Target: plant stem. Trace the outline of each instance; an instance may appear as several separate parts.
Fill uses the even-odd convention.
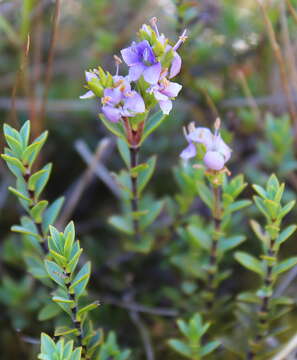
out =
[[[65,283],[67,290],[69,298],[74,302],[74,306],[71,306],[71,312],[72,316],[71,316],[74,327],[78,330],[79,334],[77,335],[78,339],[78,343],[81,348],[82,346],[82,359],[84,359],[86,354],[86,348],[84,344],[83,346],[83,333],[82,324],[80,320],[79,321],[77,317],[78,309],[78,305],[77,300],[74,293],[70,292],[70,288],[72,284],[70,280],[71,276],[70,272],[69,274],[64,268],[64,272],[67,280]]]
[[[138,197],[137,176],[133,176],[131,173],[130,178],[131,178],[132,194],[131,204],[132,212],[136,214],[139,210]],[[130,147],[130,169],[131,169],[135,168],[138,164],[138,159],[139,147]],[[139,222],[138,218],[133,218],[133,227],[135,236],[135,240],[138,242],[140,239],[140,233]]]
[[[260,307],[258,312],[258,316],[257,325],[258,331],[255,337],[252,341],[250,345],[250,349],[248,351],[247,356],[247,360],[253,360],[257,354],[258,347],[263,339],[267,334],[268,322],[268,318],[270,305],[270,301],[273,295],[271,294],[261,297],[261,302]],[[277,255],[273,248],[274,248],[275,239],[270,238],[269,248],[266,255],[275,258],[273,262],[271,261],[267,264],[265,277],[263,281],[263,287],[270,290],[273,284],[272,275],[273,268],[276,263],[276,257]]]
[[[213,215],[214,227],[214,231],[211,244],[210,255],[210,264],[209,262],[210,267],[208,275],[208,282],[209,298],[206,305],[208,309],[212,309],[214,302],[214,298],[217,286],[214,282],[215,278],[215,274],[217,273],[218,264],[217,251],[219,236],[221,229],[221,187],[213,185],[214,204]]]
[[[37,229],[38,233],[41,238],[41,240],[40,245],[45,255],[46,253],[47,255],[48,250],[47,246],[43,232],[41,223],[36,222],[36,221],[30,216],[33,222],[34,222]],[[31,175],[31,172],[28,167],[27,170],[26,174],[23,177],[26,184],[29,196],[30,199],[32,203],[29,206],[30,211],[36,204],[34,191],[29,190],[28,186],[28,182]]]

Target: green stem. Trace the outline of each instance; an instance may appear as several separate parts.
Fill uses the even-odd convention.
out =
[[[219,238],[221,230],[221,187],[213,185],[214,205],[213,212],[214,232],[212,238],[211,244],[210,255],[210,267],[208,275],[208,284],[209,298],[207,304],[208,309],[211,309],[213,307],[216,290],[217,286],[215,282],[215,276],[218,270],[218,263],[217,250]]]
[[[272,292],[271,290],[270,294],[263,297],[261,297],[261,301],[260,306],[258,312],[257,327],[258,331],[255,337],[250,343],[250,348],[249,348],[246,356],[247,360],[253,360],[257,356],[258,350],[264,338],[267,336],[269,315],[270,306],[270,302],[272,297]],[[276,258],[273,262],[268,262],[266,269],[266,273],[263,282],[263,288],[272,290],[273,282],[272,277],[273,268],[277,261],[276,259],[277,255],[273,248],[274,248],[275,239],[270,239],[269,247],[267,253],[268,256]]]
[[[71,308],[71,318],[74,326],[78,331],[79,332],[77,336],[78,338],[78,345],[83,348],[82,349],[82,360],[85,359],[86,351],[86,347],[83,343],[83,330],[81,321],[77,318],[78,308],[78,303],[74,293],[70,292],[70,288],[72,284],[70,280],[71,276],[71,274],[66,272],[64,269],[65,276],[68,281],[65,282],[65,283],[70,301],[71,299],[74,303],[74,304]]]
[[[137,213],[139,211],[138,194],[138,186],[137,177],[131,174],[130,176],[131,180],[132,192],[131,206],[132,210],[133,213]],[[135,168],[138,164],[138,159],[139,147],[130,147],[130,167],[131,169]],[[139,242],[140,238],[140,231],[139,222],[138,218],[133,218],[133,228],[136,242]]]
[[[26,184],[26,185],[31,203],[29,206],[30,211],[36,204],[34,191],[30,190],[29,191],[28,184],[31,173],[30,168],[26,167],[27,170],[25,175],[23,177]],[[37,222],[30,216],[32,220],[36,226],[38,233],[41,238],[41,240],[40,244],[44,254],[47,254],[48,250],[47,245],[45,239],[44,233],[43,232],[41,223]]]

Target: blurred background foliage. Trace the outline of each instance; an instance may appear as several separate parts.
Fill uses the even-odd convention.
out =
[[[199,300],[192,296],[200,291],[192,277],[175,268],[173,258],[176,253],[185,248],[182,236],[172,231],[173,223],[183,224],[183,215],[185,211],[194,216],[198,209],[201,216],[194,221],[201,226],[210,216],[197,197],[192,204],[193,193],[189,187],[181,189],[176,181],[178,156],[185,144],[181,127],[193,121],[202,126],[211,126],[217,115],[222,117],[224,138],[232,144],[233,154],[230,169],[234,175],[244,173],[247,182],[263,184],[272,171],[287,184],[285,200],[294,199],[297,188],[295,134],[294,136],[296,97],[297,1],[267,1],[267,12],[283,56],[283,65],[287,75],[285,84],[280,71],[281,67],[275,55],[261,10],[256,0],[59,0],[1,0],[0,5],[0,118],[11,125],[20,126],[28,117],[32,122],[32,131],[36,135],[46,128],[51,132],[40,163],[51,162],[55,165],[46,196],[50,201],[62,195],[66,196],[66,204],[57,226],[62,228],[69,219],[75,220],[78,234],[85,250],[85,256],[93,262],[93,273],[89,287],[91,299],[100,300],[102,306],[92,314],[96,323],[106,329],[116,331],[120,344],[133,349],[133,359],[176,359],[175,355],[166,344],[169,337],[178,336],[178,328],[174,325],[176,316],[186,317],[194,312]],[[169,118],[155,134],[145,143],[143,151],[146,157],[156,153],[158,157],[157,169],[147,191],[162,199],[175,195],[177,210],[169,204],[163,211],[157,222],[157,237],[153,251],[146,255],[132,256],[123,249],[119,236],[108,224],[108,217],[118,211],[120,205],[110,177],[106,183],[101,179],[106,171],[116,172],[123,167],[113,140],[98,120],[99,105],[94,101],[82,101],[78,98],[84,91],[84,70],[100,65],[114,73],[113,56],[124,46],[128,45],[141,24],[148,21],[153,16],[158,17],[161,30],[174,40],[187,27],[189,38],[180,51],[183,61],[182,71],[177,81],[184,86]],[[19,237],[10,233],[10,226],[18,221],[21,210],[6,189],[13,179],[1,162],[0,207],[1,216],[0,267],[2,278],[0,285],[0,335],[1,359],[36,359],[40,332],[52,330],[51,320],[46,321],[41,310],[49,301],[44,289],[26,273],[21,254],[22,247]],[[240,268],[231,257],[227,259],[228,266],[237,271],[221,287],[221,293],[235,295],[245,288],[255,288],[255,278]],[[245,217],[235,216],[233,222],[248,239],[241,248],[258,254],[257,243]],[[296,284],[285,278],[282,291],[290,292],[296,302]],[[296,252],[296,243],[292,239],[284,249],[284,253]],[[95,151],[99,167],[94,175],[90,167]],[[178,202],[178,192],[189,198],[189,206]],[[232,354],[217,353],[214,358],[233,359]],[[294,328],[282,335],[285,343],[294,333]],[[284,320],[293,324],[296,320],[296,311]],[[287,218],[288,224],[296,219],[296,210]],[[249,185],[244,191],[244,197],[250,197],[252,191]],[[250,216],[257,217],[256,208],[250,207]],[[148,348],[153,349],[154,357],[148,357]],[[233,322],[228,319],[232,333]]]

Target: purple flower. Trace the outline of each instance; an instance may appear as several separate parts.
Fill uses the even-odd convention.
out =
[[[125,62],[129,67],[129,81],[136,81],[143,75],[145,81],[151,84],[156,84],[159,80],[162,68],[161,63],[157,61],[152,48],[147,40],[144,40],[137,44],[138,43],[133,42],[131,46],[120,51]]]
[[[171,99],[176,97],[180,91],[182,87],[181,85],[177,83],[171,82],[164,77],[158,82],[158,84],[153,85],[146,91],[149,93],[153,94],[155,98],[158,102],[160,107],[164,114],[169,114],[172,108],[172,103]]]
[[[188,30],[184,30],[182,34],[179,38],[179,39],[173,47],[174,56],[170,66],[169,72],[169,76],[168,76],[170,79],[174,77],[179,73],[181,68],[182,62],[181,58],[177,52],[177,50],[181,45],[182,43],[186,41],[187,37],[186,35],[187,31]],[[155,17],[150,21],[153,28],[157,36],[158,41],[163,45],[165,46],[166,45],[166,52],[168,52],[171,48],[172,50],[172,46],[166,44],[167,40],[164,34],[160,34],[157,25],[157,18]],[[143,25],[142,28],[145,31],[150,35],[150,29],[145,25]]]
[[[180,155],[185,161],[196,156],[197,154],[197,149],[195,144],[203,144],[205,148],[205,154],[203,158],[203,162],[209,169],[218,171],[223,169],[226,162],[230,159],[232,150],[230,149],[228,145],[224,142],[219,133],[219,126],[220,125],[216,126],[215,134],[212,134],[208,128],[200,127],[195,128],[194,124],[190,124],[189,128],[189,132],[186,136],[187,141],[188,139],[189,144],[186,149],[184,149]]]
[[[179,39],[173,48],[174,54],[173,60],[172,60],[169,72],[169,78],[173,78],[174,77],[179,73],[181,68],[182,62],[180,55],[176,51],[187,38],[186,33],[188,31],[184,30],[183,34],[179,37]],[[172,48],[169,46],[167,46],[168,51],[170,49]]]
[[[140,94],[133,90],[131,90],[130,84],[127,79],[120,76],[115,76],[114,79],[116,87],[112,88],[106,88],[104,91],[104,96],[101,100],[103,105],[102,107],[102,111],[106,118],[112,122],[117,122],[123,117],[132,117],[140,113],[145,112],[145,105],[143,100]]]

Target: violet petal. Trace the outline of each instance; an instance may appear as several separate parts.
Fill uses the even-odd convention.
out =
[[[195,145],[191,143],[192,144],[190,144],[184,149],[180,155],[181,158],[185,160],[187,160],[197,155],[195,154],[197,153]]]
[[[143,72],[143,74],[145,81],[151,84],[156,84],[159,80],[162,68],[161,63],[160,64],[159,62],[154,65],[147,67]]]

